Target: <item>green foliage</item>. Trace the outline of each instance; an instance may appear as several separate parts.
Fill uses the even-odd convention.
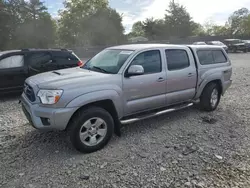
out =
[[[60,13],[61,18],[59,21],[59,35],[61,42],[68,46],[96,45],[109,44],[117,44],[124,40],[124,34],[123,36],[124,29],[122,25],[122,17],[115,10],[110,8],[107,0],[74,0],[65,3],[65,10]]]
[[[39,0],[32,0],[28,1],[22,0],[9,0],[5,1],[1,1],[1,5],[5,8],[0,9],[0,18],[1,22],[0,26],[1,36],[0,34],[1,48],[2,50],[7,49],[30,48],[33,47],[42,48],[46,48],[54,44],[55,32],[56,30],[54,22],[43,3]]]
[[[147,20],[143,22],[143,28],[145,35],[148,39],[155,40],[165,38],[163,37],[167,36],[166,30],[166,26],[164,22],[164,20],[159,19],[155,20],[152,18],[148,19],[145,19]]]
[[[126,36],[124,34],[124,28],[122,24],[122,16],[115,10],[109,7],[108,0],[65,0],[64,4],[65,8],[59,12],[59,19],[56,20],[52,18],[42,0],[0,0],[0,50],[23,48],[44,48],[57,46],[60,47],[69,47],[95,45],[110,45],[123,43],[128,38],[141,37],[145,37],[151,40],[157,40],[168,39],[172,37],[205,36],[219,36],[240,38],[250,36],[250,12],[247,8],[242,8],[236,11],[228,18],[228,22],[223,25],[218,25],[211,21],[209,21],[202,25],[193,21],[190,15],[184,6],[171,0],[167,9],[165,17],[162,19],[149,18],[143,21],[136,22],[132,27],[132,31]]]
[[[230,26],[230,34],[233,36],[244,36],[249,35],[250,32],[249,27],[249,19],[250,13],[248,9],[246,8],[242,8],[236,11],[230,16],[228,21]]]
[[[169,9],[165,11],[168,13],[165,16],[165,21],[169,31],[170,36],[174,36],[183,37],[191,36],[193,34],[192,31],[192,19],[190,15],[184,6],[174,2],[174,0],[172,0],[171,2],[170,0]]]
[[[199,24],[194,22],[184,6],[180,5],[181,4],[176,3],[172,0],[169,5],[169,7],[167,11],[166,9],[166,14],[164,19],[157,19],[149,18],[147,19],[143,22],[137,22],[133,25],[132,30],[128,37],[143,36],[144,36],[151,40],[156,40],[167,39],[171,37],[185,37],[195,35],[205,35],[205,33],[203,27]]]
[[[191,27],[192,35],[197,36],[205,36],[206,34],[204,30],[204,27],[200,24],[193,21],[191,21]]]
[[[144,27],[143,23],[140,21],[137,22],[133,24],[131,33],[130,34],[129,33],[130,37],[134,37],[143,36],[141,37],[145,36]]]

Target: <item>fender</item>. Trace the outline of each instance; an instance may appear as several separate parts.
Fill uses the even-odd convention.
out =
[[[118,93],[117,91],[108,89],[110,90],[102,90],[90,92],[79,96],[74,99],[67,104],[67,107],[70,108],[75,108],[79,109],[81,107],[86,105],[90,103],[97,102],[103,100],[110,100],[112,101],[117,112],[117,114],[119,118],[122,117],[123,113],[123,102],[122,98]]]
[[[197,88],[197,92],[195,98],[196,99],[200,97],[202,93],[203,90],[208,83],[214,81],[220,81],[222,89],[223,92],[224,90],[224,85],[221,83],[224,83],[224,79],[221,72],[216,72],[208,75],[205,75],[201,76],[205,78],[201,78],[201,82],[199,84],[198,82]]]

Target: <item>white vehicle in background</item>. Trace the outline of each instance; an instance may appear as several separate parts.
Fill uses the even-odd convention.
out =
[[[202,41],[197,41],[199,42],[194,42],[193,45],[207,45],[206,42]]]
[[[210,41],[206,43],[210,45],[215,45],[220,46],[224,48],[227,53],[228,51],[228,46],[226,45],[220,41]]]

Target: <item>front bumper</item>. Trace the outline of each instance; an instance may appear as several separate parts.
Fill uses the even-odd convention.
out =
[[[26,117],[34,128],[45,130],[65,130],[70,119],[74,113],[77,109],[75,108],[50,108],[41,106],[38,104],[34,104],[30,103],[25,94],[22,94],[21,101],[22,108],[24,113]],[[49,125],[45,123],[44,123],[43,119],[49,120]]]

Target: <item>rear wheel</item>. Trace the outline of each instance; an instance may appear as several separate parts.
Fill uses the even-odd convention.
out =
[[[74,147],[79,151],[84,153],[88,153],[96,151],[101,149],[108,143],[112,136],[114,128],[114,122],[112,116],[105,110],[101,108],[97,107],[89,107],[91,108],[84,109],[77,112],[76,116],[74,116],[72,120],[68,131],[69,131],[70,139]]]
[[[248,49],[246,49],[245,48],[244,53],[247,53],[248,51]]]
[[[203,110],[208,111],[214,111],[217,107],[220,101],[221,95],[218,85],[219,84],[213,83],[209,83],[204,89],[200,98],[200,105]]]

